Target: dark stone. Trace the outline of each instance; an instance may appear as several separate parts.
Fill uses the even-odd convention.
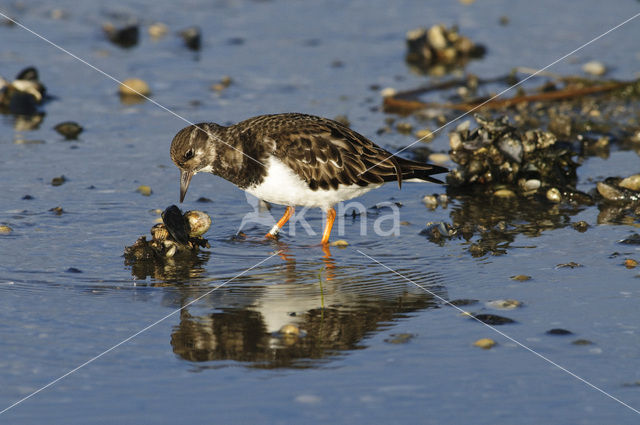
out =
[[[66,270],[67,273],[81,273],[83,272],[79,269],[74,267],[71,267]]]
[[[547,331],[546,334],[551,335],[571,335],[574,334],[570,331],[565,329],[559,328],[554,328]]]
[[[110,24],[105,24],[103,28],[109,40],[113,43],[121,47],[125,48],[129,48],[137,45],[139,38],[139,26],[136,24],[132,24],[117,28]]]
[[[623,244],[634,245],[640,245],[640,234],[636,233],[635,233],[629,237],[619,241],[619,243]]]
[[[199,27],[193,26],[195,27],[190,27],[180,32],[179,34],[183,39],[187,47],[191,50],[198,51],[201,47],[201,32]]]
[[[59,186],[65,183],[66,181],[66,179],[64,175],[62,175],[58,177],[54,177],[51,182],[52,186]]]
[[[466,306],[476,304],[480,301],[473,299],[456,299],[448,302],[450,305],[457,306]]]
[[[77,123],[72,121],[68,121],[57,124],[54,128],[58,133],[65,137],[66,140],[73,140],[77,139],[78,135],[83,131],[83,127]]]
[[[476,319],[486,324],[495,326],[500,325],[506,324],[517,323],[515,320],[502,316],[491,314],[479,314],[472,316]]]

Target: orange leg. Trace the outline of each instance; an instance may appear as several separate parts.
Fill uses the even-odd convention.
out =
[[[291,217],[295,213],[295,209],[288,205],[283,216],[265,236],[267,238],[275,239],[277,235],[281,229]]]
[[[329,238],[336,216],[336,212],[334,208],[330,208],[327,212],[327,220],[323,234],[321,242],[323,244],[327,244],[329,240]]]

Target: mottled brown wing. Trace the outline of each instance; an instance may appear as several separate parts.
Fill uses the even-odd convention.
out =
[[[397,159],[388,152],[374,144],[365,137],[334,121],[303,116],[303,119],[290,121],[292,125],[278,128],[265,136],[276,141],[273,154],[291,168],[308,183],[312,190],[321,189],[337,188],[339,184],[364,186],[396,180],[401,184],[403,174]]]

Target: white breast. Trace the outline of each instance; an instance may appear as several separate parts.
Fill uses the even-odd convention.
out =
[[[337,190],[332,189],[326,190],[321,189],[311,190],[305,181],[303,180],[288,167],[278,159],[271,157],[266,164],[268,173],[261,184],[244,189],[249,193],[265,201],[272,203],[291,206],[317,207],[327,209],[338,203],[361,195],[382,185],[372,185],[365,187],[354,185],[340,185]]]

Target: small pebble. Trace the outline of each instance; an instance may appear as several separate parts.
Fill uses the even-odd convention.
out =
[[[103,25],[103,29],[109,40],[120,47],[128,48],[137,45],[139,38],[139,28],[137,24],[132,24],[117,28],[112,23],[107,23]]]
[[[383,98],[396,96],[395,95],[397,94],[397,90],[393,88],[388,87],[381,90],[380,93]]]
[[[205,197],[199,197],[196,201],[196,202],[203,203],[211,203],[214,202],[210,199]]]
[[[554,203],[558,203],[562,201],[562,196],[560,192],[557,188],[550,188],[546,193],[546,198],[550,201]]]
[[[430,161],[438,164],[442,164],[447,162],[450,160],[450,156],[448,154],[442,153],[433,153],[428,156],[428,158]]]
[[[503,26],[505,26],[509,24],[509,17],[502,15],[499,19],[499,24]]]
[[[337,240],[330,243],[330,246],[335,246],[340,248],[344,248],[348,246],[349,244],[346,240],[342,240],[341,238],[341,240]]]
[[[515,275],[510,277],[510,279],[520,281],[527,281],[531,279],[532,279],[532,277],[527,275],[523,275],[521,274],[519,275]]]
[[[83,127],[77,123],[72,121],[68,121],[57,124],[54,129],[68,140],[73,140],[77,139],[78,135],[83,131]]]
[[[436,208],[438,204],[437,197],[434,195],[425,195],[422,200],[422,202],[428,207],[426,208],[434,209]]]
[[[148,29],[148,32],[152,39],[156,40],[165,36],[168,32],[168,28],[165,24],[161,23],[157,23],[151,24]]]
[[[576,231],[581,232],[581,233],[586,231],[588,229],[589,225],[586,221],[581,220],[572,224],[572,226]]]
[[[595,76],[600,76],[604,75],[607,71],[606,66],[602,62],[596,61],[589,61],[582,66],[582,70],[586,73]]]
[[[33,200],[34,198],[34,197],[28,194],[26,195],[25,195],[20,199],[25,200]]]
[[[511,198],[516,196],[516,194],[512,191],[508,189],[499,189],[494,192],[493,195],[500,198]]]
[[[62,207],[58,206],[53,208],[52,208],[48,211],[53,212],[57,215],[62,215],[64,211]]]
[[[536,190],[541,187],[541,181],[537,179],[530,179],[525,181],[524,185],[524,189],[527,191],[531,191]]]
[[[150,96],[151,92],[149,85],[143,80],[138,78],[130,78],[123,81],[119,87],[119,94],[123,96],[137,96],[141,95],[146,96]]]
[[[488,301],[485,306],[492,308],[504,310],[510,310],[522,306],[522,302],[512,299],[502,299],[498,300]]]
[[[190,27],[184,30],[180,31],[179,35],[182,37],[187,47],[188,48],[195,51],[200,50],[201,46],[201,32],[199,27],[193,26],[195,27]]]
[[[62,175],[58,177],[54,177],[51,182],[51,185],[54,186],[59,186],[65,183],[66,181],[66,177],[65,179],[64,175]]]
[[[287,324],[285,325],[284,325],[280,328],[279,333],[283,335],[292,335],[296,336],[300,335],[300,331],[299,327],[293,324]]]
[[[572,268],[582,267],[582,265],[578,263],[574,262],[569,262],[567,263],[562,263],[557,265],[556,268],[556,269],[563,268]]]
[[[433,140],[434,136],[433,132],[431,130],[427,129],[421,129],[423,130],[418,130],[415,134],[415,135],[420,141],[425,142],[430,142]]]
[[[572,341],[572,344],[575,345],[583,346],[586,345],[591,345],[595,344],[591,341],[586,339],[579,339]]]
[[[0,234],[10,234],[13,230],[10,226],[4,225],[0,225]]]
[[[637,261],[633,259],[625,259],[624,263],[625,267],[630,269],[634,268],[638,265],[638,261]]]
[[[410,134],[413,130],[413,126],[411,123],[405,122],[400,122],[396,124],[396,127],[397,131],[403,134]]]
[[[415,336],[414,334],[406,333],[401,333],[399,334],[392,334],[391,333],[390,338],[385,339],[384,341],[391,344],[404,344],[409,342]]]
[[[483,338],[476,340],[473,344],[474,346],[479,347],[483,349],[490,349],[496,345],[496,343],[493,339],[487,338]]]
[[[546,330],[546,334],[551,335],[571,335],[574,334],[570,331],[565,329],[559,328],[554,328],[547,331]]]
[[[486,251],[485,250],[481,245],[476,243],[472,243],[468,248],[471,255],[475,257],[479,257],[485,255]]]
[[[152,194],[152,190],[150,187],[150,186],[145,185],[141,185],[135,190],[145,196],[149,196]]]
[[[218,92],[222,91],[231,85],[232,81],[231,77],[227,76],[224,76],[219,82],[212,85],[211,89]]]
[[[65,11],[60,9],[52,9],[50,13],[50,17],[55,20],[58,20],[67,18],[67,15]]]

